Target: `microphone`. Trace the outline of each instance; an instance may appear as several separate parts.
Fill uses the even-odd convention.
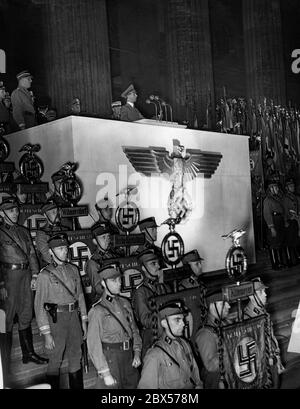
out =
[[[146,99],[145,103],[146,102],[148,104],[154,104],[155,108],[155,117],[157,121],[158,115],[157,109],[157,105],[156,103],[151,101],[150,99]]]
[[[165,117],[166,123],[168,121],[167,114],[167,105],[165,101],[163,100],[162,99],[161,104],[165,109]]]
[[[158,102],[160,111],[159,116],[159,120],[162,119],[162,112],[163,114],[162,106],[160,100],[160,98],[157,94],[155,97],[154,95],[154,100]]]

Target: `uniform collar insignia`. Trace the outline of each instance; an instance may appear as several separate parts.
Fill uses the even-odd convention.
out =
[[[109,300],[107,301],[112,302],[113,301],[113,297],[111,297],[111,296],[107,294],[106,296],[106,300]]]
[[[170,337],[166,336],[165,339],[166,342],[170,345],[172,343],[172,339]]]

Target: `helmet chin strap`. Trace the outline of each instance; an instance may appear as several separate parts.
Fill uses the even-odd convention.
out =
[[[214,303],[214,307],[219,321],[220,321],[221,323],[223,314],[224,306],[224,301],[222,301],[222,305],[221,314],[219,314],[219,312],[217,308],[215,301]]]
[[[58,219],[59,213],[58,211],[55,217],[53,222],[52,222],[47,214],[47,212],[45,212],[46,219],[47,219],[50,224],[55,225],[55,224]]]
[[[179,338],[180,336],[174,334],[169,324],[169,322],[168,317],[165,317],[169,331],[174,338]]]
[[[120,293],[113,293],[109,288],[107,281],[107,279],[103,279],[104,282],[106,287],[106,291],[112,296],[114,297],[115,296],[119,294]]]
[[[67,256],[66,260],[63,260],[59,258],[54,250],[55,249],[51,249],[52,252],[56,258],[58,260],[63,263],[67,263],[69,261],[68,257],[68,253]],[[68,251],[69,253],[69,250]]]
[[[153,244],[154,242],[154,240],[151,234],[149,233],[148,228],[145,228],[146,235],[146,239],[148,237]]]
[[[14,222],[8,215],[5,211],[6,210],[2,210],[6,217],[13,225],[17,225],[18,223],[19,222]]]
[[[265,307],[261,300],[256,291],[255,290],[253,296],[256,303],[261,309],[265,309]]]
[[[143,262],[143,266],[149,275],[154,278],[157,278],[157,275],[154,275],[151,273],[150,272],[147,268]]]
[[[111,244],[110,242],[106,249],[103,248],[99,242],[96,236],[96,240],[97,244],[102,251],[105,252],[109,250]]]

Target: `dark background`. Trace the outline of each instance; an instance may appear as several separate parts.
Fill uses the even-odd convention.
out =
[[[257,98],[265,96],[282,105],[290,103],[294,106],[300,105],[300,74],[292,74],[291,67],[293,50],[300,47],[300,0],[105,0],[0,0],[0,47],[7,52],[7,73],[0,75],[10,93],[16,86],[15,74],[26,68],[35,76],[32,88],[36,97],[50,96],[60,116],[66,114],[68,103],[77,96],[81,99],[83,109],[88,113],[105,117],[109,117],[111,101],[120,100],[120,94],[132,82],[138,90],[139,96],[137,105],[146,116],[153,116],[153,107],[146,104],[145,99],[151,94],[159,94],[172,105],[177,120],[191,119],[193,113],[199,113],[200,127],[204,125],[206,105],[210,94],[213,104],[222,96],[225,88],[227,97],[236,96]],[[250,46],[252,54],[247,57],[246,51]],[[253,62],[253,51],[258,59]],[[249,27],[254,30],[249,36]],[[250,15],[249,19],[246,27],[245,20]]]

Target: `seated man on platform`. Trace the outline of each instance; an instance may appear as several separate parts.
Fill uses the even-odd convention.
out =
[[[121,107],[120,118],[122,120],[131,122],[139,120],[144,118],[140,111],[135,107],[135,103],[137,99],[137,93],[133,85],[131,83],[129,86],[121,95],[125,100],[126,98],[126,104]]]
[[[140,380],[137,389],[202,389],[202,384],[199,374],[199,370],[190,345],[183,337],[183,333],[185,325],[185,318],[187,311],[181,300],[174,300],[164,303],[159,309],[159,318],[163,331],[158,341],[147,352],[144,361]]]
[[[202,367],[200,372],[201,378],[204,383],[204,389],[225,389],[226,381],[221,375],[219,365],[219,350],[218,346],[219,342],[219,328],[230,323],[225,319],[228,317],[230,306],[228,302],[223,300],[223,295],[221,290],[215,290],[206,294],[206,302],[208,306],[208,314],[206,322],[204,326],[200,328],[195,337],[196,347],[202,362]],[[225,376],[226,374],[226,366],[225,368]]]
[[[243,319],[249,319],[261,315],[266,314],[268,322],[268,326],[270,333],[269,344],[270,358],[269,358],[271,367],[272,379],[273,384],[272,388],[279,388],[279,376],[285,369],[282,364],[280,355],[280,351],[279,347],[278,342],[274,334],[272,322],[269,315],[266,310],[267,297],[266,292],[267,287],[264,284],[259,277],[252,279],[254,286],[254,294],[249,297],[249,302],[246,306],[243,312]]]

